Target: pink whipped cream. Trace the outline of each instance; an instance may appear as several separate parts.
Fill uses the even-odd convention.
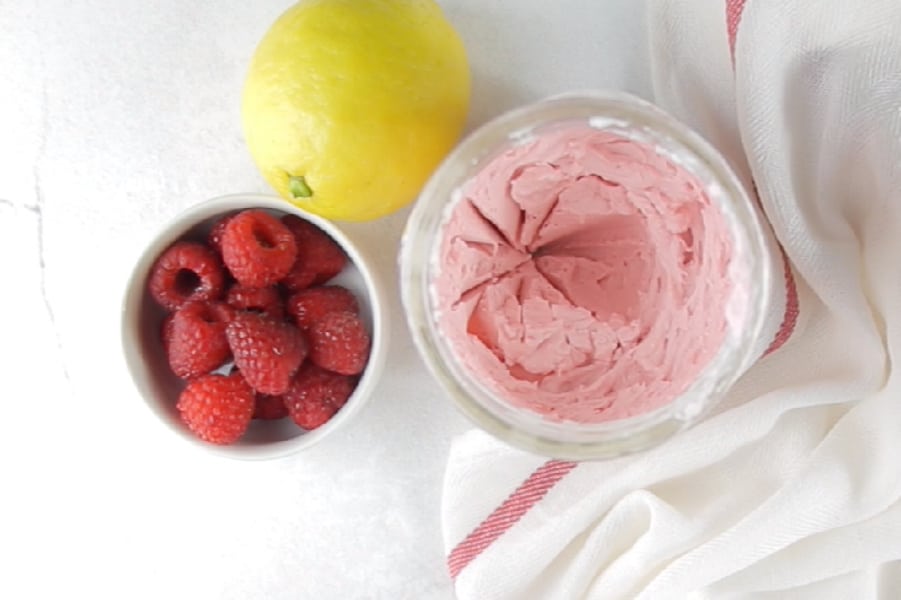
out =
[[[729,229],[695,177],[646,144],[583,125],[570,125],[542,133],[494,158],[466,184],[443,229],[432,289],[439,329],[468,373],[500,398],[554,420],[598,422],[638,415],[665,405],[687,389],[719,349],[726,331],[725,307],[732,287],[727,274],[731,253]]]

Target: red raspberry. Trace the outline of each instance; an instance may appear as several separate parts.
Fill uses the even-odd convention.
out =
[[[248,427],[254,410],[254,392],[239,373],[226,376],[219,374],[208,374],[192,380],[182,392],[176,406],[183,420],[196,435],[207,442],[223,445],[233,443],[241,437]]]
[[[266,420],[279,420],[289,415],[282,396],[277,396],[262,394],[256,394],[255,401],[255,406],[253,415],[253,419]]]
[[[287,301],[286,309],[301,329],[305,330],[328,313],[342,311],[351,312],[355,314],[359,313],[359,306],[355,296],[347,289],[337,285],[304,289],[294,294]]]
[[[255,391],[266,394],[277,395],[284,393],[289,387],[292,377],[307,355],[307,344],[302,334],[294,325],[282,322],[260,314],[245,312],[238,312],[226,327],[226,335],[234,357],[236,365],[247,381]]]
[[[224,304],[190,301],[173,314],[168,326],[164,325],[164,342],[170,367],[178,377],[186,379],[211,372],[226,362],[231,354],[226,335],[226,326],[229,319],[229,309]],[[165,339],[168,334],[168,344]]]
[[[163,344],[165,350],[168,355],[171,342],[173,335],[173,322],[175,313],[169,313],[164,319],[161,326],[160,334],[160,338]]]
[[[352,393],[356,385],[353,378],[323,370],[307,362],[300,370],[288,390],[283,396],[284,403],[293,421],[302,428],[312,430],[327,422],[346,402]]]
[[[218,253],[221,255],[222,251],[222,247],[221,243],[223,234],[228,223],[235,215],[231,214],[223,217],[214,224],[208,235],[207,240],[208,245]]]
[[[290,271],[282,280],[282,284],[291,292],[295,292],[313,285],[324,283],[342,271],[348,260],[341,248],[331,237],[314,225],[294,215],[284,215],[281,220],[295,236],[297,247],[297,259]]]
[[[223,261],[233,276],[242,284],[249,287],[264,287],[274,284],[288,274],[297,257],[297,246],[295,238],[289,229],[273,216],[261,210],[252,209],[244,211],[234,216],[225,227],[222,239],[222,251]]]
[[[237,284],[229,289],[226,298],[226,302],[235,309],[262,313],[279,320],[284,319],[284,309],[281,297],[277,289],[273,286],[262,288],[252,288]]]
[[[278,420],[288,416],[288,411],[281,396],[255,393],[255,401],[254,406],[253,419],[262,420]],[[229,372],[230,374],[241,373],[237,366],[233,364]]]
[[[219,259],[213,251],[201,243],[181,241],[173,244],[159,256],[151,270],[148,282],[149,292],[158,303],[169,310],[176,310],[189,300],[217,300],[221,295],[224,288],[225,274]]]
[[[362,372],[368,360],[370,345],[370,338],[359,316],[349,312],[333,312],[327,314],[311,326],[307,331],[310,348],[309,354],[311,362],[325,369],[346,375],[354,375]]]

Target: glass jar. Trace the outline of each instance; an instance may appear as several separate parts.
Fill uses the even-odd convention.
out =
[[[585,93],[550,98],[509,112],[482,126],[460,143],[429,180],[409,218],[402,241],[400,255],[402,297],[414,342],[429,368],[459,408],[475,424],[504,441],[534,453],[570,460],[587,460],[613,457],[648,448],[697,422],[719,402],[737,379],[764,353],[778,327],[785,296],[782,265],[771,229],[726,160],[697,133],[650,103],[624,93]],[[716,206],[731,237],[731,257],[728,264],[729,296],[724,305],[725,332],[717,351],[683,392],[662,406],[645,413],[614,420],[593,423],[551,418],[513,403],[486,385],[461,360],[438,323],[438,300],[432,284],[439,269],[443,228],[463,195],[461,191],[491,160],[556,128],[570,124],[585,126],[644,144],[690,174],[701,184],[712,206]]]

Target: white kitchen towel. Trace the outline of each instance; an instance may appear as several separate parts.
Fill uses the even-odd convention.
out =
[[[461,599],[696,598],[901,598],[901,369],[893,367],[901,351],[901,2],[897,0],[652,0],[647,3],[655,102],[706,135],[730,160],[747,184],[753,185],[793,268],[801,316],[782,330],[786,345],[760,361],[736,386],[714,417],[645,454],[596,463],[549,461],[510,448],[475,430],[455,441],[447,468],[442,511],[449,570]]]

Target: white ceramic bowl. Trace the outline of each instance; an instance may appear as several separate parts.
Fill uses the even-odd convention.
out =
[[[348,237],[332,223],[303,211],[274,196],[249,194],[237,194],[212,199],[196,205],[181,213],[157,232],[136,263],[127,284],[122,311],[122,342],[125,359],[136,388],[151,411],[167,428],[194,445],[214,453],[232,458],[252,460],[278,458],[309,448],[352,419],[371,396],[377,381],[384,369],[387,347],[387,310],[384,293],[367,260]],[[370,359],[355,390],[345,405],[329,422],[309,432],[299,428],[288,418],[277,421],[253,421],[249,429],[237,443],[223,446],[206,443],[195,436],[182,421],[176,409],[177,398],[185,384],[171,372],[160,339],[161,324],[166,313],[147,292],[147,278],[156,258],[172,243],[187,235],[204,235],[221,215],[250,208],[260,208],[277,215],[293,214],[314,224],[331,236],[346,252],[350,262],[342,273],[329,282],[341,285],[353,291],[360,303],[361,315],[372,336]]]

